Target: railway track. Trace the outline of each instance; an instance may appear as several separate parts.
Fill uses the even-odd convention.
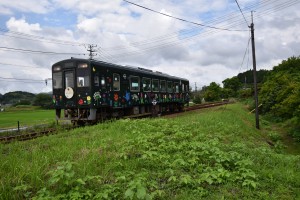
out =
[[[32,139],[43,136],[51,134],[55,132],[57,130],[53,128],[51,128],[41,131],[21,134],[14,135],[8,136],[0,137],[0,142],[7,143],[14,141],[23,141]]]
[[[227,101],[223,102],[218,102],[205,104],[201,104],[188,107],[185,108],[184,111],[190,111],[194,110],[207,108],[219,106],[229,104],[229,102]]]
[[[32,139],[43,136],[55,133],[56,131],[57,133],[57,129],[53,128],[49,128],[41,131],[35,131],[30,133],[26,133],[8,136],[0,137],[0,142],[5,143],[9,143],[13,141],[23,141]],[[184,110],[182,111],[186,112],[201,109],[214,107],[228,104],[230,102],[214,102],[216,103],[212,103],[196,105],[184,108]],[[125,117],[128,118],[140,118],[152,116],[152,114],[150,113],[146,113],[142,115],[131,116]],[[174,115],[182,113],[183,112],[179,112],[175,113],[165,114],[162,116]],[[67,129],[71,129],[76,128],[75,126],[74,127],[70,127]]]

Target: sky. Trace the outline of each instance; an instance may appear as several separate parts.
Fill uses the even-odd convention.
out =
[[[48,92],[52,91],[51,70],[52,64],[71,57],[88,58],[87,45],[94,45],[97,54],[94,59],[117,64],[141,67],[188,79],[193,90],[215,82],[222,86],[222,81],[252,68],[252,60],[250,36],[251,11],[253,11],[253,19],[255,31],[255,39],[257,70],[264,69],[270,70],[287,58],[300,55],[300,1],[296,0],[192,0],[185,1],[173,0],[128,0],[131,4],[123,0],[24,0],[20,1],[0,0],[0,93],[4,94],[11,91],[25,91],[35,93]],[[131,3],[134,3],[149,9],[145,9]]]

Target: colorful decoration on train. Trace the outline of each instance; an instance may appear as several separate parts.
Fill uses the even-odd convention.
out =
[[[114,101],[118,101],[119,96],[118,95],[116,92],[114,95]]]
[[[133,101],[137,102],[139,99],[138,95],[137,94],[133,94],[132,97]]]
[[[93,97],[95,101],[99,101],[101,99],[101,95],[100,92],[95,92],[93,96]]]
[[[83,99],[79,99],[78,103],[79,105],[83,105],[84,103]]]
[[[91,104],[91,97],[89,96],[87,96],[87,104]]]
[[[126,91],[125,97],[126,101],[129,101],[130,99],[130,92]]]
[[[95,100],[95,104],[93,105],[97,105],[101,104],[100,99],[101,101],[101,96],[100,92],[95,92],[93,96],[94,100]]]

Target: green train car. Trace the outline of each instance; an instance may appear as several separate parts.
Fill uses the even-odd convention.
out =
[[[188,99],[189,87],[189,80],[180,78],[159,72],[137,67],[125,66],[89,59],[85,59],[71,58],[72,59],[63,60],[53,64],[52,69],[53,93],[53,103],[56,108],[56,119],[67,119],[80,124],[88,122],[95,122],[103,120],[107,118],[117,118],[125,116],[136,115],[157,114],[176,110],[181,111]]]

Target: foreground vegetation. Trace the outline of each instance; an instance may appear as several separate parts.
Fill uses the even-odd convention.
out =
[[[22,199],[26,198],[41,199],[201,199],[295,199],[300,198],[300,157],[285,153],[284,146],[281,142],[279,135],[268,122],[262,120],[262,131],[254,129],[254,117],[245,110],[241,104],[235,104],[222,107],[187,113],[174,118],[165,118],[134,120],[121,120],[78,129],[72,131],[24,142],[17,142],[9,144],[0,144],[1,161],[0,166],[0,199]]]

